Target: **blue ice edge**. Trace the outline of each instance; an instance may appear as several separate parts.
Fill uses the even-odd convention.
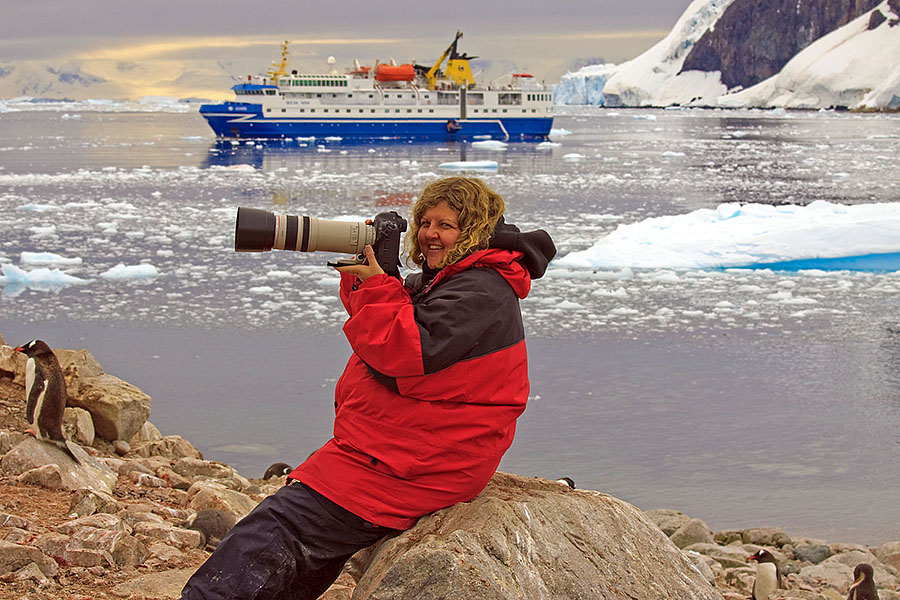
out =
[[[856,256],[825,258],[802,259],[767,263],[756,263],[751,265],[737,266],[727,268],[750,269],[770,269],[774,271],[789,271],[812,270],[835,271],[845,270],[852,271],[883,272],[900,271],[900,252],[871,254]]]

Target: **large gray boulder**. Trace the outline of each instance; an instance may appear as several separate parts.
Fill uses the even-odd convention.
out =
[[[641,511],[629,504],[601,492],[574,490],[556,482],[497,473],[484,491],[471,502],[459,504],[422,518],[413,528],[378,545],[352,596],[355,600],[388,599],[453,598],[457,600],[506,600],[510,598],[532,598],[568,600],[583,598],[618,598],[706,600],[722,598],[686,557]]]
[[[138,432],[149,417],[151,410],[151,398],[136,386],[106,373],[90,353],[85,350],[73,350],[55,349],[55,353],[65,374],[70,405],[90,411],[97,436],[109,441],[123,440],[128,441]]]
[[[27,478],[27,482],[40,484],[42,471],[46,471],[48,467],[57,467],[53,470],[59,474],[59,486],[44,486],[72,490],[86,489],[111,494],[117,483],[117,474],[113,472],[101,462],[91,457],[83,450],[73,444],[68,447],[78,452],[79,462],[75,462],[70,455],[50,442],[41,441],[29,436],[0,458],[0,472],[7,476],[18,476],[37,471],[34,478]]]

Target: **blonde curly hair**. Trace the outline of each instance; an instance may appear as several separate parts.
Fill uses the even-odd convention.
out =
[[[480,178],[451,177],[432,182],[425,187],[413,207],[410,227],[406,235],[406,246],[408,250],[406,261],[408,267],[420,267],[426,262],[418,241],[418,235],[422,217],[425,211],[443,202],[458,213],[458,222],[460,234],[455,245],[445,256],[440,267],[451,264],[472,253],[487,248],[498,222],[505,210],[505,203],[501,196],[489,188]]]

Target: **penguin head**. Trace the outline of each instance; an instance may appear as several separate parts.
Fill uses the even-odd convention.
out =
[[[769,562],[777,565],[777,562],[775,558],[771,553],[764,549],[760,549],[746,560],[754,560],[760,563],[764,563]]]
[[[566,485],[572,489],[576,487],[574,482],[572,478],[566,477],[563,477],[556,479],[556,482],[565,484]]]
[[[52,354],[52,350],[43,340],[33,340],[15,348],[16,352],[21,352],[30,357]]]
[[[857,585],[866,580],[873,581],[874,579],[874,570],[872,566],[866,563],[859,563],[854,569],[853,575],[854,579],[854,585]]]

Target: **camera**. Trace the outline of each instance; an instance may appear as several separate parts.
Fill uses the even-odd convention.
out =
[[[378,263],[388,275],[399,275],[399,257],[402,233],[407,230],[407,221],[395,211],[383,212],[375,216],[371,225],[361,221],[336,221],[307,216],[278,215],[265,210],[243,207],[238,207],[235,234],[235,252],[260,252],[275,249],[309,252],[324,251],[354,254],[356,258],[349,260],[345,259],[328,263],[331,267],[365,263],[364,249],[366,245],[371,245]]]

